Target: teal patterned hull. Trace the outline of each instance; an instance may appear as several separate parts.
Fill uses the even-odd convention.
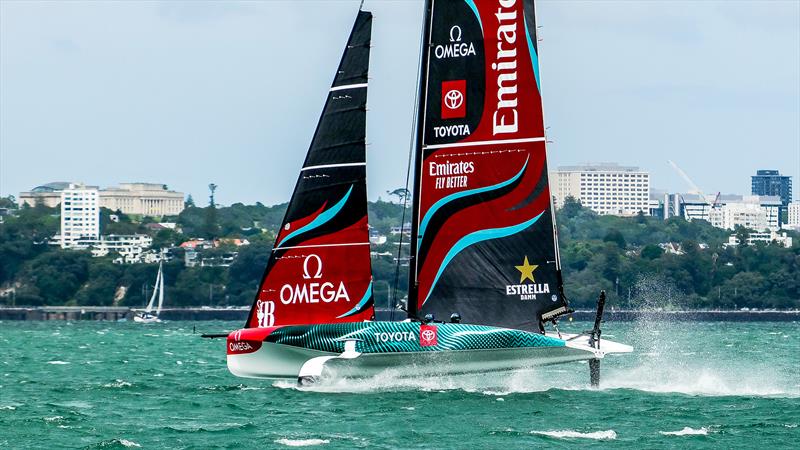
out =
[[[435,328],[436,342],[432,345],[424,340],[420,330],[425,326],[417,322],[360,322],[356,323],[329,324],[281,327],[272,332],[264,341],[332,353],[343,353],[346,340],[354,340],[356,344],[355,351],[366,354],[409,352],[436,352],[460,350],[480,350],[516,348],[564,347],[566,343],[562,340],[525,331],[478,325],[444,323],[431,325],[427,328]]]
[[[337,377],[369,377],[388,371],[401,376],[427,376],[445,374],[506,371],[594,358],[592,351],[578,348],[562,339],[518,330],[466,324],[436,324],[426,325],[415,322],[361,322],[353,323],[277,327],[273,329],[247,329],[232,333],[228,339],[228,347],[245,350],[228,353],[228,368],[236,376],[260,378],[296,379],[304,373],[322,374]]]

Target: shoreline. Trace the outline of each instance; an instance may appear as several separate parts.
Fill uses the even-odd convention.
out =
[[[604,321],[616,321],[627,322],[642,319],[673,321],[749,322],[783,322],[800,321],[800,310],[778,311],[711,311],[706,310],[662,311],[624,310],[607,309],[604,316]],[[117,307],[43,306],[45,307],[0,307],[0,321],[34,321],[59,320],[78,321],[82,320],[107,321],[132,320],[134,314],[143,310],[139,308]],[[190,308],[166,308],[161,310],[160,319],[171,321],[201,321],[218,320],[245,321],[250,307],[213,308],[207,307],[192,307]],[[593,321],[595,316],[595,310],[577,310],[571,315],[574,321]],[[392,310],[376,309],[376,320],[390,320]],[[395,319],[403,318],[403,312],[395,311]],[[560,320],[569,320],[567,315]]]

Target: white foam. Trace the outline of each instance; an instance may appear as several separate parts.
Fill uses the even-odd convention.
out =
[[[49,364],[56,365],[67,365],[71,363],[69,362],[68,362],[56,360],[54,361],[50,361],[46,362]]]
[[[273,441],[276,443],[291,447],[296,447],[315,446],[322,445],[330,443],[330,441],[325,439],[292,439],[283,438]]]
[[[120,379],[116,379],[115,382],[111,383],[104,384],[103,387],[110,388],[118,388],[129,387],[133,385],[131,383]]]
[[[4,406],[0,406],[0,410],[9,410],[11,411],[16,410],[16,407],[11,405],[2,405]]]
[[[531,434],[546,436],[561,439],[582,439],[605,440],[613,440],[617,438],[617,433],[613,430],[609,430],[590,432],[582,432],[571,430],[560,430],[558,431],[531,431]]]
[[[677,431],[659,431],[660,434],[665,435],[676,436],[699,435],[706,435],[709,433],[709,429],[705,427],[701,427],[700,429],[696,429],[689,427],[685,427],[681,430]]]
[[[120,439],[119,442],[121,444],[126,447],[141,447],[141,445],[135,442],[124,439]]]

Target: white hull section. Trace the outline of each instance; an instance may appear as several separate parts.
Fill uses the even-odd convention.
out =
[[[497,372],[531,368],[539,366],[602,358],[609,353],[626,353],[632,351],[632,347],[603,339],[599,350],[589,347],[587,336],[561,335],[567,345],[558,347],[504,348],[472,350],[452,350],[425,352],[361,353],[355,351],[355,342],[350,340],[344,353],[337,354],[280,344],[266,342],[255,352],[243,354],[228,354],[227,359],[228,369],[236,376],[252,378],[281,379],[353,378],[370,377],[385,371],[391,371],[397,375],[410,377],[438,375]]]

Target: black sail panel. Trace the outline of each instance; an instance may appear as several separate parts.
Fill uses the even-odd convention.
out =
[[[415,224],[412,310],[419,316],[431,313],[442,319],[457,311],[464,322],[539,331],[541,323],[568,310],[563,293],[547,167],[533,4],[532,0],[430,0],[429,5],[430,28],[423,58],[425,80],[421,101],[422,117],[417,128],[421,139],[417,150],[416,219]]]
[[[359,11],[320,118],[280,230],[245,327],[256,327],[360,321],[373,318],[372,284],[367,219],[366,168],[366,102],[372,16],[369,12]]]

